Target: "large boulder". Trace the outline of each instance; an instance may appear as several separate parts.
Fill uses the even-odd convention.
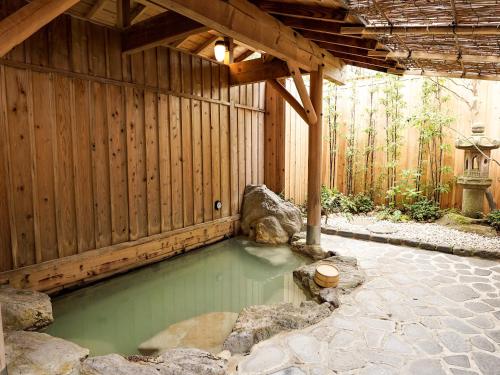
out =
[[[5,333],[5,343],[7,367],[9,375],[80,375],[81,363],[89,354],[89,350],[81,347],[71,342],[42,333],[22,331],[14,331]]]
[[[44,327],[53,322],[52,305],[48,295],[34,291],[16,289],[6,286],[0,286],[0,302],[3,321],[3,326],[6,331],[13,330],[36,330]]]
[[[228,350],[232,353],[248,353],[254,344],[267,339],[281,332],[304,328],[317,323],[329,316],[331,312],[327,303],[320,305],[313,301],[305,301],[299,306],[289,303],[282,303],[274,305],[255,305],[244,308],[240,313],[232,332],[228,337],[224,343],[224,349]]]
[[[147,355],[151,355],[163,352],[168,349],[179,347],[192,347],[204,350],[213,353],[219,353],[222,349],[222,345],[224,340],[231,331],[234,324],[239,314],[232,312],[212,312],[173,324],[141,344],[138,349],[140,353]]]
[[[293,276],[296,283],[308,294],[319,303],[327,302],[333,309],[338,307],[340,302],[339,297],[344,294],[349,294],[355,288],[362,284],[365,279],[364,272],[358,268],[356,258],[343,256],[334,256],[311,264],[305,265],[293,271]],[[339,285],[335,288],[323,288],[315,284],[314,277],[317,266],[324,263],[336,266],[339,270]]]
[[[291,203],[283,200],[276,194],[270,190],[264,185],[248,185],[245,189],[241,218],[241,228],[244,234],[257,241],[257,242],[275,244],[288,242],[289,237],[301,230],[302,226],[302,217],[299,209]]]
[[[127,358],[114,354],[90,358],[83,363],[81,375],[189,375],[222,375],[226,374],[227,361],[211,354],[197,349],[172,349],[157,357],[133,356]]]

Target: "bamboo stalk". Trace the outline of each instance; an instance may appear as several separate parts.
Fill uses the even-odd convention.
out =
[[[442,53],[431,53],[424,51],[396,52],[376,51],[369,51],[368,55],[372,57],[384,57],[387,59],[401,59],[424,60],[432,60],[455,61],[459,61],[471,63],[500,63],[500,56],[495,56],[491,55],[487,56],[475,55],[446,54]]]
[[[5,346],[4,341],[3,328],[1,310],[1,304],[0,306],[0,375],[7,375],[6,361],[5,356]]]
[[[368,27],[341,27],[341,35],[350,35],[373,36],[383,35],[387,34],[392,35],[474,35],[500,35],[500,28],[496,26],[458,26],[454,27],[450,26],[405,26],[383,27],[372,26]]]

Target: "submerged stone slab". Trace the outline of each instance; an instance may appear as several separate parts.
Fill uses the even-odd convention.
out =
[[[356,259],[352,257],[334,256],[311,264],[300,267],[293,272],[295,282],[308,293],[317,301],[321,303],[325,302],[329,303],[331,307],[335,308],[339,306],[338,296],[344,294],[349,294],[355,288],[362,284],[365,279],[364,272],[358,268]],[[339,284],[336,288],[322,288],[315,283],[314,278],[315,271],[318,265],[327,263],[333,265],[338,268],[340,273]]]
[[[167,328],[141,344],[138,349],[142,354],[149,355],[157,354],[168,349],[180,347],[192,347],[208,351],[215,354],[222,350],[222,345],[226,337],[230,334],[238,315],[237,313],[229,312],[212,312],[173,324]]]
[[[297,329],[301,329],[314,324],[324,319],[330,315],[330,309],[327,303],[319,305],[313,301],[304,301],[299,307],[290,303],[282,303],[274,305],[256,305],[247,307],[241,311],[235,324],[232,332],[225,341],[223,347],[233,353],[248,353],[254,344],[269,338],[278,333]]]
[[[11,330],[36,330],[44,327],[53,322],[52,305],[48,295],[36,291],[15,289],[7,286],[0,286],[0,303],[2,311],[3,326],[6,331]]]
[[[89,355],[89,350],[81,347],[71,342],[42,333],[22,331],[6,332],[5,338],[6,358],[9,375],[76,375],[80,374],[81,362]]]
[[[167,351],[161,355],[156,357],[138,356],[132,356],[127,358],[114,354],[90,358],[84,361],[82,368],[81,375],[185,375],[223,375],[226,373],[227,361],[211,354],[197,349],[187,349],[181,348]]]

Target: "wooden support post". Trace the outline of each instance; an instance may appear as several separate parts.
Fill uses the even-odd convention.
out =
[[[311,85],[310,89],[311,101],[317,116],[317,122],[309,125],[308,174],[307,213],[307,231],[306,244],[320,246],[321,224],[321,186],[322,138],[322,119],[323,83],[323,68],[320,64],[317,71],[312,71],[310,77]]]
[[[34,0],[0,21],[0,57],[2,57],[17,45],[21,43],[51,21],[77,3],[80,0]]]
[[[129,26],[130,24],[130,0],[117,0],[116,4],[117,8],[117,18],[116,22],[118,28],[125,28]]]
[[[234,61],[234,43],[233,38],[228,37],[224,37],[224,41],[226,45],[226,51],[224,59],[224,64],[228,65],[233,63]]]
[[[6,365],[4,339],[2,321],[1,308],[1,304],[0,307],[0,375],[7,375],[7,370]]]

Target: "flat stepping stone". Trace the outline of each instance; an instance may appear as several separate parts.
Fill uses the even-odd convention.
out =
[[[392,234],[398,232],[398,229],[394,226],[389,224],[379,223],[375,223],[377,224],[373,224],[366,226],[366,229],[371,232],[377,234]]]
[[[478,367],[484,375],[498,375],[500,367],[500,357],[493,355],[481,352],[472,352],[472,356],[476,363]]]
[[[446,374],[441,365],[439,360],[433,359],[420,359],[413,362],[410,366],[409,370],[410,374],[415,375],[444,375]]]

